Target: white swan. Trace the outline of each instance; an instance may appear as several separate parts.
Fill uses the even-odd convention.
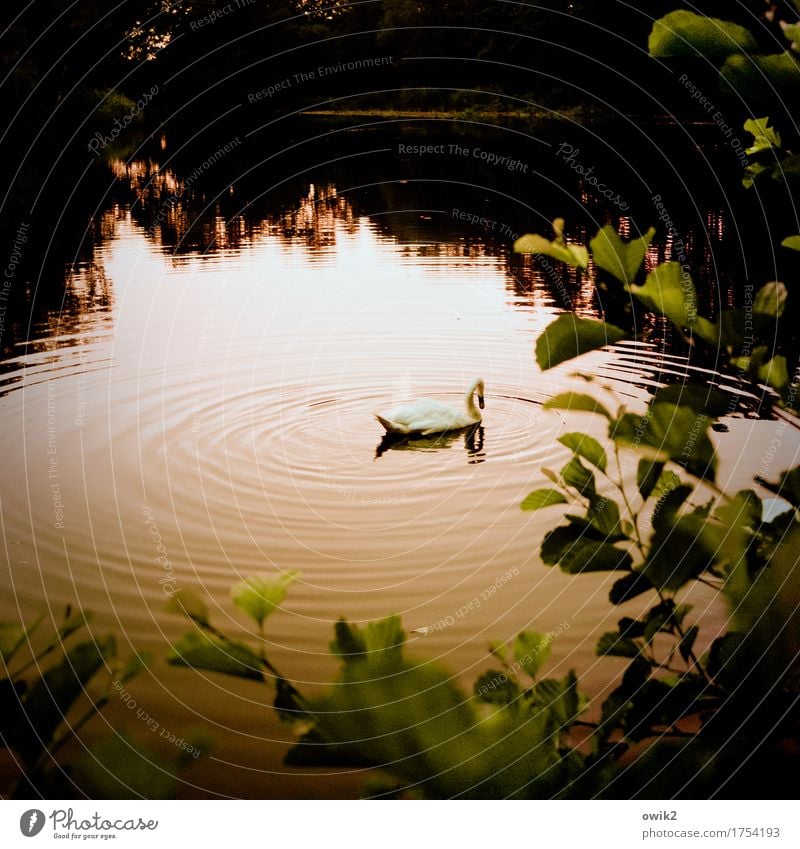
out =
[[[464,399],[465,407],[463,411],[451,405],[428,399],[423,399],[391,410],[382,415],[375,414],[376,418],[389,434],[415,434],[423,436],[465,428],[480,422],[482,417],[479,409],[475,406],[474,396],[477,392],[479,408],[484,409],[484,380],[478,377],[470,384]]]

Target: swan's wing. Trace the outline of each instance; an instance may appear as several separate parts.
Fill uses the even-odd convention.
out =
[[[385,417],[378,414],[374,414],[379,423],[382,425],[389,434],[394,433],[401,434],[408,433],[407,427],[403,424]]]
[[[437,401],[429,399],[422,399],[412,403],[400,406],[386,413],[386,417],[394,421],[406,422],[431,416],[443,416],[448,414],[453,415],[459,413],[456,409],[450,405]]]
[[[411,431],[434,433],[463,426],[464,414],[453,406],[430,399],[424,399],[413,403],[396,408],[385,415],[386,418],[407,428]]]

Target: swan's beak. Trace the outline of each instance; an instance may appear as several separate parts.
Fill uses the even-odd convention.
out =
[[[478,396],[478,405],[480,409],[484,409],[485,405],[484,395],[480,394]]]

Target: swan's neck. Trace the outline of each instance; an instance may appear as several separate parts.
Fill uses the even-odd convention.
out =
[[[468,389],[465,395],[465,407],[470,416],[477,419],[481,419],[481,414],[475,403],[475,394],[479,381],[475,381]]]

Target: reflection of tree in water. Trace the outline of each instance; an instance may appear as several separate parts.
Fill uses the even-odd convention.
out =
[[[379,458],[389,451],[416,451],[429,453],[452,448],[463,439],[464,448],[466,452],[468,464],[477,464],[485,462],[486,454],[484,449],[485,435],[485,427],[479,423],[467,428],[425,436],[412,436],[386,433],[376,449],[375,459]]]
[[[267,192],[258,192],[263,182],[237,161],[238,152],[221,159],[195,180],[190,177],[208,154],[169,158],[170,168],[160,163],[157,149],[149,157],[129,162],[114,160],[109,164],[117,181],[111,207],[94,220],[84,246],[100,245],[114,236],[118,219],[129,216],[162,251],[176,257],[191,254],[209,255],[242,250],[266,238],[277,240],[287,248],[313,252],[330,249],[359,232],[368,231],[373,241],[393,243],[400,257],[425,261],[428,271],[435,273],[439,259],[443,271],[480,269],[483,262],[488,270],[504,273],[509,302],[524,309],[546,305],[588,316],[604,315],[613,322],[613,309],[596,290],[594,276],[545,258],[514,255],[510,236],[452,216],[453,208],[473,210],[516,231],[537,229],[537,223],[513,221],[507,198],[501,203],[476,198],[473,188],[448,187],[446,199],[436,180],[382,181],[345,192],[330,180],[307,177],[279,182]],[[700,311],[707,314],[736,304],[735,262],[718,260],[736,233],[720,211],[705,210],[701,224],[693,228],[678,223],[676,232],[660,233],[648,253],[648,267],[684,253],[700,295]],[[64,308],[60,297],[48,307],[58,313],[103,309],[103,287],[86,280],[95,272],[90,250],[82,264],[87,270],[69,273]],[[598,222],[608,221],[628,238],[638,234],[632,214],[611,215],[599,209],[597,199],[582,195],[592,223],[575,222],[567,237],[582,242],[592,237]],[[670,332],[656,317],[645,316],[640,330],[645,338],[656,341]],[[340,174],[344,185],[358,185],[355,173]],[[720,266],[727,270],[724,279],[718,278]],[[248,173],[248,178],[235,182],[240,173]],[[80,293],[74,291],[75,280],[81,285]],[[55,321],[70,321],[65,314]],[[546,234],[546,223],[538,228]]]
[[[335,185],[316,186],[313,182],[304,196],[299,197],[296,206],[269,217],[265,222],[264,230],[270,235],[292,242],[300,240],[309,248],[329,247],[336,244],[337,229],[352,235],[357,229],[357,217],[352,204],[344,195],[340,195]]]
[[[656,236],[645,257],[645,268],[648,272],[661,263],[675,261],[682,265],[695,283],[699,301],[697,308],[703,315],[715,315],[718,310],[734,308],[741,297],[737,285],[740,275],[736,253],[741,245],[734,229],[720,210],[707,210],[702,213],[701,226],[662,229]],[[521,301],[530,303],[550,299],[558,308],[573,311],[580,315],[597,316],[601,305],[609,321],[614,321],[614,305],[601,295],[598,300],[595,276],[545,257],[512,255],[509,259],[510,288]],[[642,236],[630,215],[609,216],[600,214],[593,228],[577,227],[567,234],[570,241],[586,244],[591,240],[602,223],[610,223],[626,240]],[[669,323],[650,315],[641,318],[640,334],[649,339],[653,331],[663,332],[669,339],[674,335]],[[549,234],[548,226],[541,227],[542,236]]]
[[[130,206],[132,219],[144,229],[148,237],[173,254],[204,253],[240,248],[254,231],[233,213],[233,187],[201,182],[191,177],[183,177],[175,170],[163,167],[153,159],[130,161],[113,160],[111,167],[117,179],[125,183],[132,194]]]
[[[520,208],[505,196],[495,196],[447,178],[447,185],[426,172],[418,179],[377,179],[367,186],[355,165],[338,163],[336,182],[317,173],[291,180],[276,179],[276,170],[260,173],[258,164],[243,164],[239,150],[217,161],[199,180],[189,177],[208,153],[178,156],[165,167],[152,158],[111,164],[115,174],[131,193],[131,216],[160,247],[177,255],[195,252],[207,254],[240,249],[265,236],[312,251],[334,247],[341,235],[351,235],[364,225],[380,238],[396,242],[406,256],[448,260],[448,267],[485,258],[508,274],[508,289],[516,299],[528,305],[545,299],[559,307],[587,315],[597,315],[599,305],[590,275],[540,259],[513,255],[513,234],[532,230],[547,233],[547,217],[543,212]],[[675,232],[662,225],[647,260],[651,266],[684,253],[708,313],[734,298],[739,241],[720,210],[709,209],[689,217],[676,210]],[[574,216],[568,238],[586,243],[604,222],[616,226],[624,236],[632,237],[658,218],[652,204],[644,211],[623,213],[579,185],[575,199],[586,212],[583,221]],[[453,213],[460,210],[485,219],[489,225],[459,219]],[[341,186],[359,187],[344,191]]]
[[[11,344],[3,346],[3,354],[10,358],[0,361],[0,371],[17,371],[20,361],[28,362],[28,358],[36,356],[36,365],[42,365],[42,355],[50,362],[62,361],[66,355],[80,357],[82,346],[93,345],[99,337],[113,330],[112,308],[113,304],[113,287],[102,266],[94,262],[81,264],[67,273],[61,296],[51,302],[44,298],[32,314],[30,323],[16,323],[7,328],[12,336]]]

